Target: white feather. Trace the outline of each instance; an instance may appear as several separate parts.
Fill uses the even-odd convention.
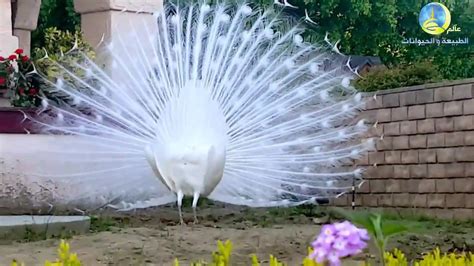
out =
[[[269,13],[253,11],[248,5],[242,5],[234,12],[223,5],[214,6],[202,5],[177,10],[177,14],[166,17],[165,11],[155,13],[159,36],[151,36],[151,24],[136,25],[130,32],[117,32],[122,37],[108,46],[114,71],[121,73],[118,81],[88,59],[83,66],[89,77],[86,81],[74,73],[66,73],[68,85],[64,86],[62,78],[50,86],[72,98],[87,110],[93,110],[92,114],[66,106],[56,106],[52,103],[43,102],[43,107],[61,113],[64,124],[48,117],[52,114],[47,112],[37,121],[45,131],[78,135],[77,141],[70,143],[70,149],[58,149],[49,152],[65,155],[64,160],[72,164],[90,161],[91,168],[77,172],[65,172],[55,178],[77,185],[88,184],[93,188],[84,195],[71,194],[74,199],[101,197],[100,202],[116,200],[110,205],[125,209],[142,208],[169,203],[175,199],[178,192],[191,196],[197,193],[218,201],[251,206],[284,206],[315,202],[314,198],[333,197],[351,188],[353,177],[360,181],[359,174],[341,169],[335,166],[373,148],[373,142],[358,144],[351,140],[359,138],[367,129],[360,124],[341,127],[347,119],[356,117],[358,109],[364,105],[360,95],[356,96],[348,84],[348,73],[339,72],[345,61],[330,69],[321,69],[322,58],[338,59],[328,51],[306,45],[295,27],[286,33],[274,34],[272,27],[278,23]],[[347,92],[343,98],[334,96],[333,89],[340,88],[341,83]],[[96,155],[94,161],[83,154],[87,153]],[[293,7],[285,0],[284,5]],[[64,154],[75,154],[69,158]]]

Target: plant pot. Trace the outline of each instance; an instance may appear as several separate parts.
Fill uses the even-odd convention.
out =
[[[36,111],[35,109],[17,108],[11,107],[2,107],[0,110],[0,134],[8,133],[9,134],[20,134],[35,133],[31,124],[25,117],[25,113],[31,117],[35,117]]]

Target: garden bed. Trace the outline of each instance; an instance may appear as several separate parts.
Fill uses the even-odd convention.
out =
[[[10,107],[0,107],[0,134],[6,133],[7,134],[19,134],[36,133],[33,128],[30,122],[25,118],[25,114],[34,117],[36,113],[36,109],[29,109]]]
[[[189,265],[190,261],[202,259],[210,260],[210,253],[216,249],[217,240],[231,240],[234,245],[232,259],[235,265],[250,265],[250,254],[255,253],[268,266],[268,255],[272,254],[290,265],[301,265],[301,260],[307,253],[307,248],[320,229],[320,223],[334,221],[322,208],[254,209],[216,204],[211,206],[204,205],[200,207],[198,212],[200,224],[192,225],[192,214],[190,202],[186,202],[184,210],[185,220],[189,222],[188,226],[179,226],[176,207],[170,206],[135,211],[131,214],[103,213],[97,218],[92,219],[91,231],[88,235],[74,236],[68,240],[72,251],[77,253],[84,265],[173,265],[174,258],[179,258],[183,265]],[[418,234],[406,234],[398,236],[390,242],[388,249],[399,248],[411,259],[419,258],[424,253],[438,247],[444,252],[453,251],[472,251],[472,244],[474,233],[471,222],[460,222],[412,217],[402,218],[393,217],[392,219],[401,223],[417,221],[422,223],[426,229]],[[22,242],[0,242],[0,265],[4,265],[15,258],[29,265],[36,265],[46,259],[50,260],[56,257],[59,238],[44,240],[44,236],[28,234]],[[362,255],[354,259],[345,261],[346,265],[360,265],[364,256]],[[72,237],[67,231],[59,237],[66,238]]]

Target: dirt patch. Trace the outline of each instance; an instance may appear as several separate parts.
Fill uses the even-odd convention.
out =
[[[233,260],[236,265],[249,265],[249,254],[256,253],[262,260],[272,253],[292,265],[300,264],[311,237],[317,231],[318,227],[307,225],[302,226],[297,225],[275,226],[271,228],[248,228],[244,230],[229,228],[212,228],[198,225],[185,227],[177,226],[170,226],[163,229],[142,227],[138,228],[114,229],[109,232],[102,232],[85,236],[77,236],[70,240],[71,246],[85,265],[107,264],[112,265],[141,265],[145,264],[172,265],[174,258],[179,258],[186,266],[191,261],[202,259],[210,260],[210,254],[215,250],[217,240],[231,240],[234,244]],[[6,246],[2,246],[0,251],[1,263],[6,263],[15,258],[30,265],[36,265],[41,261],[55,258],[58,240],[48,240],[39,242],[25,243],[17,243]]]
[[[174,259],[178,258],[185,265],[200,259],[210,260],[211,254],[216,248],[217,240],[231,240],[234,245],[232,260],[234,265],[249,265],[249,255],[255,252],[264,263],[270,253],[291,265],[299,265],[306,254],[308,245],[320,229],[319,223],[332,221],[327,214],[312,208],[286,209],[250,209],[231,207],[213,207],[200,209],[200,225],[177,226],[178,217],[175,209],[168,207],[136,212],[125,215],[116,213],[102,214],[107,216],[94,220],[90,235],[76,236],[69,240],[73,250],[86,265],[172,265]],[[474,239],[474,229],[471,223],[448,223],[449,226],[441,222],[425,221],[427,230],[421,233],[400,236],[392,240],[390,248],[399,247],[411,258],[417,257],[424,252],[432,250],[436,246],[440,246],[442,251],[471,250]],[[14,258],[24,262],[28,265],[37,265],[45,260],[55,258],[58,238],[40,241],[23,243],[13,242],[0,244],[0,265],[7,265]],[[187,208],[185,220],[192,221],[191,211]],[[345,265],[360,265],[352,261]]]

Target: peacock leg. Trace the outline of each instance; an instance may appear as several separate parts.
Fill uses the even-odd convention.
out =
[[[198,223],[197,214],[197,205],[199,198],[199,192],[195,192],[193,197],[193,201],[192,205],[194,221],[193,223],[196,224]]]
[[[181,225],[185,225],[182,213],[182,202],[184,195],[182,191],[180,189],[177,194],[177,202],[179,215],[180,223]]]

